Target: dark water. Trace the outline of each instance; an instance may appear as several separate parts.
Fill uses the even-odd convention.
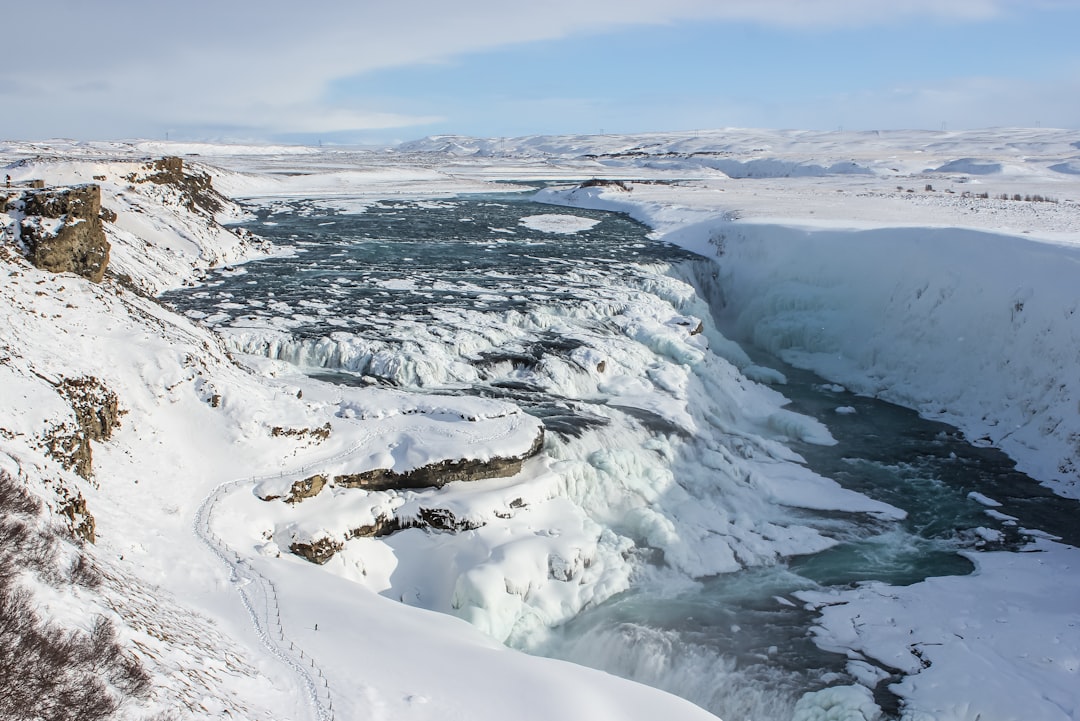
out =
[[[539,305],[572,308],[583,302],[604,302],[606,285],[633,275],[625,271],[630,263],[678,263],[695,257],[679,248],[647,241],[641,225],[615,214],[575,209],[572,215],[600,221],[586,233],[563,235],[532,230],[519,224],[522,218],[560,212],[515,195],[500,194],[452,201],[380,202],[369,205],[362,213],[347,213],[303,201],[282,202],[272,207],[255,209],[258,220],[248,226],[294,255],[246,263],[243,275],[217,274],[210,279],[210,288],[181,289],[164,297],[181,310],[214,314],[213,324],[243,326],[244,322],[284,316],[295,320],[290,332],[301,337],[321,336],[334,329],[377,338],[397,335],[420,324],[440,323],[447,309],[499,313],[511,311],[526,313]],[[539,349],[523,350],[521,357],[526,360]]]
[[[529,379],[548,357],[569,358],[585,334],[617,334],[598,309],[630,302],[651,283],[642,266],[676,268],[705,261],[673,247],[648,241],[644,227],[616,214],[536,205],[519,196],[500,195],[443,201],[376,202],[360,213],[345,213],[308,201],[285,201],[260,209],[252,228],[292,254],[213,274],[205,286],[168,293],[165,301],[211,325],[235,329],[276,327],[312,343],[313,375],[338,383],[404,383],[411,377],[428,392],[473,393],[512,399],[568,442],[588,428],[610,422],[585,400],[561,396]],[[845,658],[816,649],[807,631],[815,619],[791,595],[803,589],[850,586],[870,579],[904,586],[932,576],[970,573],[973,565],[959,552],[1018,548],[1026,539],[1025,529],[1039,529],[1076,545],[1079,504],[1056,497],[1019,472],[1000,451],[970,446],[956,430],[879,400],[857,396],[749,348],[757,363],[783,371],[789,383],[779,388],[792,402],[790,409],[821,419],[839,442],[835,447],[793,443],[813,470],[863,494],[906,510],[904,521],[883,521],[859,515],[807,513],[808,523],[839,541],[829,550],[713,578],[677,578],[661,564],[645,564],[633,589],[587,610],[545,638],[527,641],[529,650],[588,664],[678,693],[726,718],[786,719],[801,693],[848,682]],[[498,330],[505,336],[475,352],[461,351],[467,381],[430,383],[394,371],[398,366],[379,356],[426,356],[438,345],[460,343],[464,325],[477,335]],[[600,221],[590,230],[567,236],[532,230],[520,224],[522,217],[565,213]],[[362,339],[373,350],[347,363],[326,348],[336,332]],[[574,320],[577,338],[527,320],[539,307]],[[975,491],[1001,504],[992,510],[968,496]],[[658,434],[671,432],[649,418],[635,418]],[[886,709],[896,709],[882,684],[877,699]]]

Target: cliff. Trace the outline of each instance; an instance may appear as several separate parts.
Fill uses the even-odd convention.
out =
[[[56,273],[70,272],[99,283],[103,278],[109,262],[110,246],[103,228],[100,185],[88,184],[69,188],[55,188],[27,191],[23,197],[23,218],[20,225],[20,237],[27,249],[29,260],[40,269]]]

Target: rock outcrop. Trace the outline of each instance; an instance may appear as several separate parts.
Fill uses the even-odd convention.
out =
[[[171,186],[179,191],[181,199],[185,207],[194,212],[200,211],[211,217],[223,209],[228,201],[212,187],[211,177],[205,172],[192,172],[186,169],[182,158],[174,156],[166,156],[143,166],[142,171],[127,175],[129,182],[138,183],[150,182],[159,185]]]
[[[415,517],[400,518],[393,516],[381,515],[376,518],[375,522],[351,529],[340,538],[325,536],[305,542],[296,540],[289,547],[291,552],[304,558],[310,562],[322,565],[326,563],[339,551],[343,549],[346,541],[356,538],[377,538],[410,528],[428,529],[447,532],[460,532],[480,528],[483,524],[467,519],[459,518],[449,509],[420,507]]]
[[[100,186],[93,184],[79,186],[27,191],[23,197],[23,218],[19,235],[27,248],[30,262],[38,268],[52,272],[71,272],[95,282],[101,282],[108,265],[110,249],[102,224]]]
[[[376,469],[361,473],[334,476],[332,482],[334,486],[377,491],[441,487],[453,481],[471,481],[512,476],[520,472],[524,461],[542,451],[544,436],[542,428],[530,448],[520,455],[481,460],[475,459],[445,460],[400,473],[385,469]],[[325,537],[296,539],[289,547],[291,552],[317,564],[325,564],[352,538],[385,536],[404,529],[417,528],[448,532],[460,532],[479,528],[484,524],[468,518],[459,518],[451,509],[426,506],[404,516],[378,515],[373,522]],[[293,483],[284,501],[293,504],[318,494],[329,483],[325,475],[317,474]],[[263,495],[263,500],[277,500],[281,495]],[[517,508],[524,504],[518,498],[510,507]]]
[[[120,412],[117,395],[95,377],[67,378],[61,382],[58,389],[71,405],[81,429],[90,440],[105,441],[110,439],[114,428],[118,425]]]
[[[92,452],[90,441],[107,441],[111,436],[114,428],[118,425],[120,413],[116,394],[110,390],[99,380],[92,376],[70,379],[65,379],[57,385],[57,390],[70,404],[75,417],[75,423],[63,422],[46,430],[42,438],[46,451],[64,467],[89,480],[92,475]]]
[[[325,475],[317,474],[310,477],[294,482],[291,487],[289,494],[285,498],[285,502],[289,504],[295,504],[301,502],[302,500],[316,496],[325,486],[328,480]]]
[[[329,538],[321,538],[308,543],[302,543],[298,542],[291,544],[290,551],[295,554],[300,556],[313,563],[320,565],[327,563],[335,554],[343,548],[343,543]]]
[[[398,472],[388,469],[375,469],[359,473],[338,475],[333,478],[334,485],[349,488],[361,488],[367,490],[381,490],[431,488],[439,488],[453,481],[471,481],[512,476],[520,472],[524,461],[536,455],[543,449],[544,435],[542,428],[531,446],[525,453],[515,456],[497,457],[487,460],[469,459],[446,460],[419,467],[410,471]]]
[[[77,491],[74,496],[68,496],[58,510],[59,514],[66,519],[69,530],[75,538],[90,543],[95,543],[96,537],[96,523],[93,515],[89,512],[85,498]]]

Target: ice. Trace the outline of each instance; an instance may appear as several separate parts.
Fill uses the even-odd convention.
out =
[[[544,214],[523,217],[519,223],[526,228],[543,232],[564,235],[571,235],[585,230],[589,230],[601,221],[595,219],[565,214]]]
[[[1001,507],[1001,503],[983,494],[976,491],[973,491],[968,494],[968,498],[969,498],[985,506],[992,508]]]
[[[870,690],[863,686],[835,686],[816,692],[805,694],[796,705],[791,721],[878,721],[881,717],[881,710],[873,700]]]

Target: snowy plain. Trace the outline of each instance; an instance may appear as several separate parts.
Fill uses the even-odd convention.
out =
[[[325,494],[298,506],[268,505],[251,492],[254,486],[283,488],[309,472],[423,465],[467,448],[469,454],[514,453],[531,443],[530,422],[513,405],[480,407],[467,398],[439,398],[440,406],[386,391],[324,386],[282,362],[251,358],[234,365],[217,335],[143,298],[35,270],[7,255],[3,465],[43,490],[57,474],[82,490],[98,521],[100,563],[161,591],[158,618],[206,617],[228,673],[183,684],[167,680],[191,662],[202,628],[192,624],[167,644],[132,621],[126,631],[161,680],[153,699],[125,709],[133,719],[148,709],[180,710],[190,716],[410,718],[709,718],[687,702],[596,672],[512,652],[462,622],[385,598],[393,574],[431,599],[465,589],[466,618],[501,641],[525,615],[554,624],[630,583],[623,542],[605,535],[585,509],[571,501],[551,459],[535,459],[515,478],[445,489],[437,505],[489,525],[412,570],[427,550],[360,538],[323,569],[280,551],[283,527],[313,538],[333,524],[375,518],[374,508],[431,502],[414,496],[355,498],[327,513],[317,507],[338,499]],[[625,211],[653,228],[654,237],[715,258],[725,308],[724,329],[858,392],[877,395],[955,424],[975,441],[1001,446],[1031,475],[1065,496],[1080,496],[1080,328],[1076,317],[1080,219],[1077,134],[1050,130],[1002,130],[965,133],[796,133],[737,131],[675,135],[492,140],[433,138],[386,153],[155,145],[3,144],[4,159],[40,158],[11,168],[12,176],[69,185],[104,175],[105,204],[119,215],[110,233],[116,266],[151,293],[194,281],[208,268],[269,252],[180,209],[165,192],[123,180],[145,152],[197,152],[225,194],[252,199],[315,197],[355,211],[382,197],[438,197],[491,190],[498,181],[622,178],[633,187],[550,188],[539,196],[548,203]],[[1075,549],[1042,539],[1026,553],[973,553],[977,572],[898,588],[872,585],[800,598],[820,613],[819,644],[848,654],[871,687],[878,679],[865,660],[908,674],[896,687],[907,719],[1080,719],[1080,580]],[[706,370],[731,390],[735,427],[752,431],[772,456],[756,469],[772,503],[892,515],[896,512],[809,473],[782,444],[781,428],[828,443],[828,431],[783,410],[782,395],[747,379],[778,380],[728,345]],[[57,466],[33,439],[69,414],[46,379],[94,374],[116,390],[127,413],[115,440],[95,446],[93,485]],[[649,383],[634,382],[635,359],[627,356],[619,392],[693,428],[687,397],[702,351],[680,314],[653,323],[636,317],[626,326],[666,348],[673,362]],[[874,719],[878,711],[861,686],[808,695],[796,708],[796,718]],[[706,557],[657,516],[649,540],[691,570]],[[86,625],[87,605],[124,616],[101,599],[72,601],[54,592],[49,611]],[[550,578],[552,556],[565,560],[580,587],[573,595]],[[522,226],[544,232],[575,233],[574,221],[532,216]],[[431,567],[461,564],[478,546],[494,557],[436,578]],[[269,427],[318,428],[329,422],[330,437],[271,435]],[[308,664],[315,691],[313,704],[299,690],[296,666]],[[1056,203],[998,199],[1001,193],[1051,197]],[[521,605],[520,587],[535,589],[531,610]],[[527,508],[498,526],[518,498]],[[211,496],[213,488],[242,479],[230,492]],[[781,539],[763,555],[790,553]],[[245,610],[235,587],[251,589]],[[813,533],[787,540],[813,546]],[[643,489],[644,510],[657,489]]]

